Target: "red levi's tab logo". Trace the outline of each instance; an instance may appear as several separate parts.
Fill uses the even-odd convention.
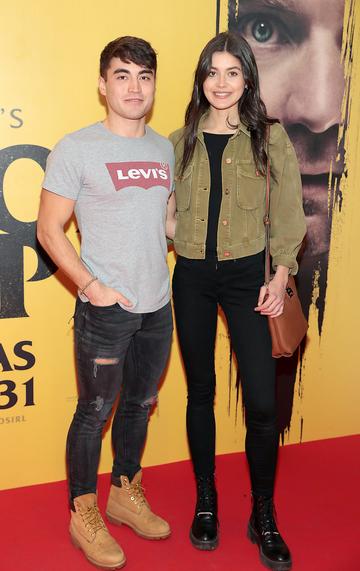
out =
[[[133,161],[131,162],[105,163],[110,175],[116,191],[117,191],[130,186],[136,186],[144,189],[148,189],[155,186],[163,186],[170,192],[170,171],[168,163],[152,162],[147,162]]]

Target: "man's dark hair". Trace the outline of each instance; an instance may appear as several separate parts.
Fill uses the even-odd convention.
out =
[[[119,58],[126,63],[134,63],[137,65],[153,70],[155,75],[157,68],[157,57],[155,52],[150,43],[140,38],[129,36],[124,36],[116,39],[107,44],[103,50],[100,57],[100,75],[106,80],[106,73],[110,65],[111,58]]]

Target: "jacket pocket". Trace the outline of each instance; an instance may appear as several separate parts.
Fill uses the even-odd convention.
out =
[[[262,175],[258,175],[253,162],[249,161],[250,162],[244,162],[237,165],[237,203],[239,207],[248,210],[259,208],[264,204],[265,196],[265,179]]]
[[[239,163],[237,166],[237,188],[236,195],[238,210],[239,226],[242,237],[249,241],[256,240],[264,234],[264,228],[263,221],[265,201],[265,178],[261,175],[257,175],[253,161]]]
[[[183,212],[189,210],[190,206],[191,194],[191,187],[193,172],[193,167],[192,165],[186,169],[185,173],[181,177],[176,175],[175,180],[175,188],[176,208],[178,212]]]

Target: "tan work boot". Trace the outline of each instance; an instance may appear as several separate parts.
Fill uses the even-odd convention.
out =
[[[111,485],[110,493],[106,510],[106,514],[109,521],[118,525],[125,524],[131,527],[139,536],[149,539],[165,539],[170,535],[171,531],[168,523],[158,516],[153,513],[144,495],[144,490],[141,484],[142,472],[141,469],[134,477],[131,484],[126,476],[120,476],[121,487]]]
[[[73,544],[78,548],[82,549],[86,557],[92,564],[105,569],[117,569],[122,567],[126,564],[126,559],[122,550],[116,541],[110,534],[104,523],[97,505],[97,499],[94,493],[79,496],[73,500],[76,512],[71,511],[70,533]]]

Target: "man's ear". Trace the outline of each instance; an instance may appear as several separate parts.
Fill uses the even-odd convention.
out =
[[[99,91],[101,95],[106,96],[106,81],[101,75],[99,78],[98,85]]]

